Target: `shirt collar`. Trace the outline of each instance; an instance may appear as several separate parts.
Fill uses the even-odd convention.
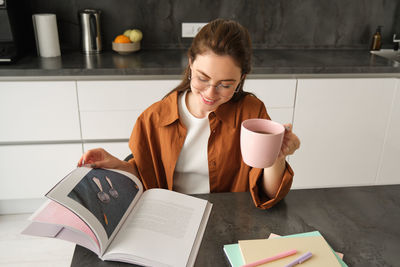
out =
[[[168,109],[164,111],[164,113],[160,120],[161,127],[162,126],[166,126],[171,124],[177,120],[179,119],[178,100],[179,91],[174,91],[169,95],[161,101],[165,101],[166,105]]]

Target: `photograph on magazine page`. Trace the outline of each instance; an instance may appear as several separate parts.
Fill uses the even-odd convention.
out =
[[[99,221],[103,225],[108,237],[110,237],[139,190],[138,185],[131,179],[119,173],[113,171],[102,169],[93,169],[85,175],[85,176],[73,189],[67,196],[79,203],[92,213]]]

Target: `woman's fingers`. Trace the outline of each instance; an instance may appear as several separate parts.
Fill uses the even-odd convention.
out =
[[[286,156],[288,155],[292,155],[299,147],[300,145],[300,141],[298,137],[292,132],[292,124],[288,123],[283,125],[285,128],[285,132],[281,150],[281,153]]]
[[[287,138],[284,143],[284,152],[286,155],[290,155],[294,153],[299,147],[300,146],[300,142],[298,138],[295,134],[291,134],[290,137]]]
[[[283,124],[284,128],[285,128],[285,132],[291,132],[292,130],[292,124],[288,123],[289,124]]]
[[[83,158],[83,154],[78,161],[78,162],[77,166],[80,167],[82,166]]]
[[[116,169],[120,169],[125,166],[123,166],[123,162],[117,158],[110,154],[108,152],[101,148],[97,148],[95,149],[89,150],[82,155],[78,162],[78,167],[81,167],[85,165],[89,165],[92,168],[97,168]]]
[[[100,161],[106,158],[107,154],[108,154],[104,149],[99,148],[95,149],[89,150],[82,155],[78,162],[78,166],[80,167],[86,164],[93,164],[97,161]]]

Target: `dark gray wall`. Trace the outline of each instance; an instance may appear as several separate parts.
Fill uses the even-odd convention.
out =
[[[147,49],[172,48],[187,48],[190,43],[191,39],[181,38],[181,22],[207,22],[218,17],[234,19],[248,28],[252,38],[254,48],[271,48],[275,49],[294,48],[343,49],[368,49],[371,37],[378,25],[383,25],[384,46],[391,46],[393,33],[400,32],[400,0],[226,0],[220,1],[214,0],[195,1],[191,0],[44,0],[31,0],[34,13],[51,12],[57,15],[60,40],[62,48],[79,49],[79,29],[77,13],[79,9],[87,8],[100,9],[102,13],[102,25],[103,41],[105,49],[110,49],[113,38],[127,28],[137,28],[142,30],[144,37],[141,48]]]

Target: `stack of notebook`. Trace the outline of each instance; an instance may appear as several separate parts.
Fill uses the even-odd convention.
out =
[[[303,255],[310,255],[301,265],[303,267],[321,266],[328,267],[340,267],[347,266],[343,260],[343,254],[335,252],[329,245],[319,231],[310,232],[285,236],[279,236],[272,233],[268,239],[241,240],[236,244],[230,244],[224,245],[224,251],[232,267],[239,267],[245,265],[259,262],[267,259],[267,263],[253,265],[269,267],[278,266],[289,266]],[[276,256],[290,251],[290,256],[286,256],[276,259]],[[269,260],[275,258],[274,260]]]

